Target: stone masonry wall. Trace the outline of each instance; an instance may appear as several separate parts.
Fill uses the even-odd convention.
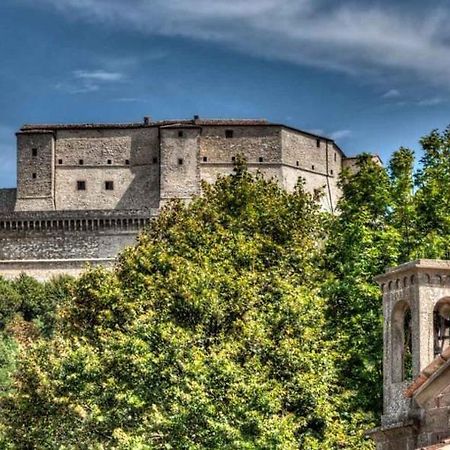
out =
[[[16,200],[17,193],[17,189],[0,189],[0,214],[3,213],[9,213],[13,211],[14,211]]]
[[[76,231],[72,232],[52,231],[44,232],[42,231],[33,230],[11,233],[2,232],[0,238],[0,260],[35,260],[44,259],[113,258],[121,250],[127,246],[132,245],[136,242],[136,236],[137,232],[133,231],[129,232],[108,232]]]
[[[159,207],[159,147],[158,128],[120,129],[59,130],[57,134],[55,162],[56,160],[56,194],[55,198],[57,210],[112,209],[138,209],[142,210]],[[77,190],[77,181],[85,181],[86,190]],[[106,190],[106,182],[113,182],[112,190]]]
[[[63,274],[77,277],[90,266],[96,266],[100,265],[104,267],[111,267],[115,264],[113,259],[99,259],[95,260],[51,260],[29,261],[0,261],[0,273],[2,277],[9,279],[13,279],[24,273],[40,281],[46,281]]]
[[[176,198],[185,199],[191,198],[192,196],[200,193],[199,149],[199,136],[200,130],[197,128],[161,129],[161,170],[160,197],[162,204],[168,200]]]
[[[27,210],[50,210],[54,209],[54,140],[53,133],[19,133],[17,137],[18,179],[16,210],[20,211]]]
[[[267,126],[240,127],[236,126],[221,127],[215,126],[204,126],[202,130],[200,142],[200,157],[202,162],[205,156],[208,162],[213,163],[232,163],[232,158],[240,154],[244,156],[249,164],[262,162],[269,163],[281,163],[281,142],[280,133],[281,131],[279,127]],[[233,132],[233,137],[227,139],[226,134],[227,129]],[[263,161],[259,160],[263,157]]]
[[[236,156],[241,155],[246,159],[249,171],[253,173],[260,171],[266,178],[274,178],[282,182],[280,163],[281,163],[281,146],[280,131],[279,127],[263,126],[248,127],[230,126],[211,126],[203,127],[200,142],[200,178],[210,184],[214,183],[219,175],[228,175],[233,173]],[[226,137],[226,130],[233,131],[233,137]]]

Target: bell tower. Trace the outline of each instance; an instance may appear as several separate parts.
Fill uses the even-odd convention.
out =
[[[440,354],[449,346],[450,338],[450,261],[436,260],[417,260],[389,269],[385,274],[375,277],[383,292],[384,335],[383,386],[384,410],[381,425],[387,426],[406,421],[414,417],[411,405],[411,400],[404,395],[404,391],[414,378]]]

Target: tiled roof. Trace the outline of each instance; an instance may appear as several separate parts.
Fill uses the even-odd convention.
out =
[[[423,369],[420,373],[413,381],[404,392],[405,396],[409,398],[413,397],[416,392],[426,383],[429,378],[433,375],[445,364],[450,360],[450,346],[444,350],[443,354],[438,355],[425,369]]]
[[[73,129],[122,128],[164,127],[169,126],[187,126],[191,125],[202,126],[244,126],[267,125],[271,124],[267,120],[263,119],[198,119],[186,120],[169,120],[144,122],[126,123],[92,123],[70,124],[26,124],[21,127],[21,131],[40,130],[58,130]]]

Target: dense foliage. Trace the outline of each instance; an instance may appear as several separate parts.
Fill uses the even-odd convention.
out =
[[[342,199],[336,216],[319,211],[315,197],[304,192],[301,182],[293,194],[281,190],[275,182],[251,175],[240,164],[232,176],[220,178],[214,186],[204,186],[204,195],[187,205],[175,203],[166,208],[139,239],[138,244],[122,253],[114,271],[91,270],[75,282],[63,278],[42,285],[24,276],[13,282],[0,281],[0,409],[0,447],[15,449],[29,448],[206,449],[370,449],[374,445],[363,437],[366,429],[374,426],[381,412],[381,371],[382,341],[381,298],[373,277],[388,267],[418,257],[446,257],[450,233],[450,130],[434,131],[421,140],[424,151],[419,172],[414,173],[414,154],[403,147],[394,154],[386,170],[369,155],[359,157],[358,170],[344,173],[341,179]]]

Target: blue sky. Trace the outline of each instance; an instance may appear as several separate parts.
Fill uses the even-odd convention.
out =
[[[188,118],[198,114],[203,117],[264,118],[333,137],[349,156],[364,151],[377,152],[386,162],[393,150],[402,145],[419,150],[418,139],[434,128],[443,128],[450,123],[450,9],[448,1],[399,0],[395,1],[262,0],[1,0],[0,8],[0,187],[15,187],[15,132],[24,123],[140,121],[145,114],[157,119]]]

